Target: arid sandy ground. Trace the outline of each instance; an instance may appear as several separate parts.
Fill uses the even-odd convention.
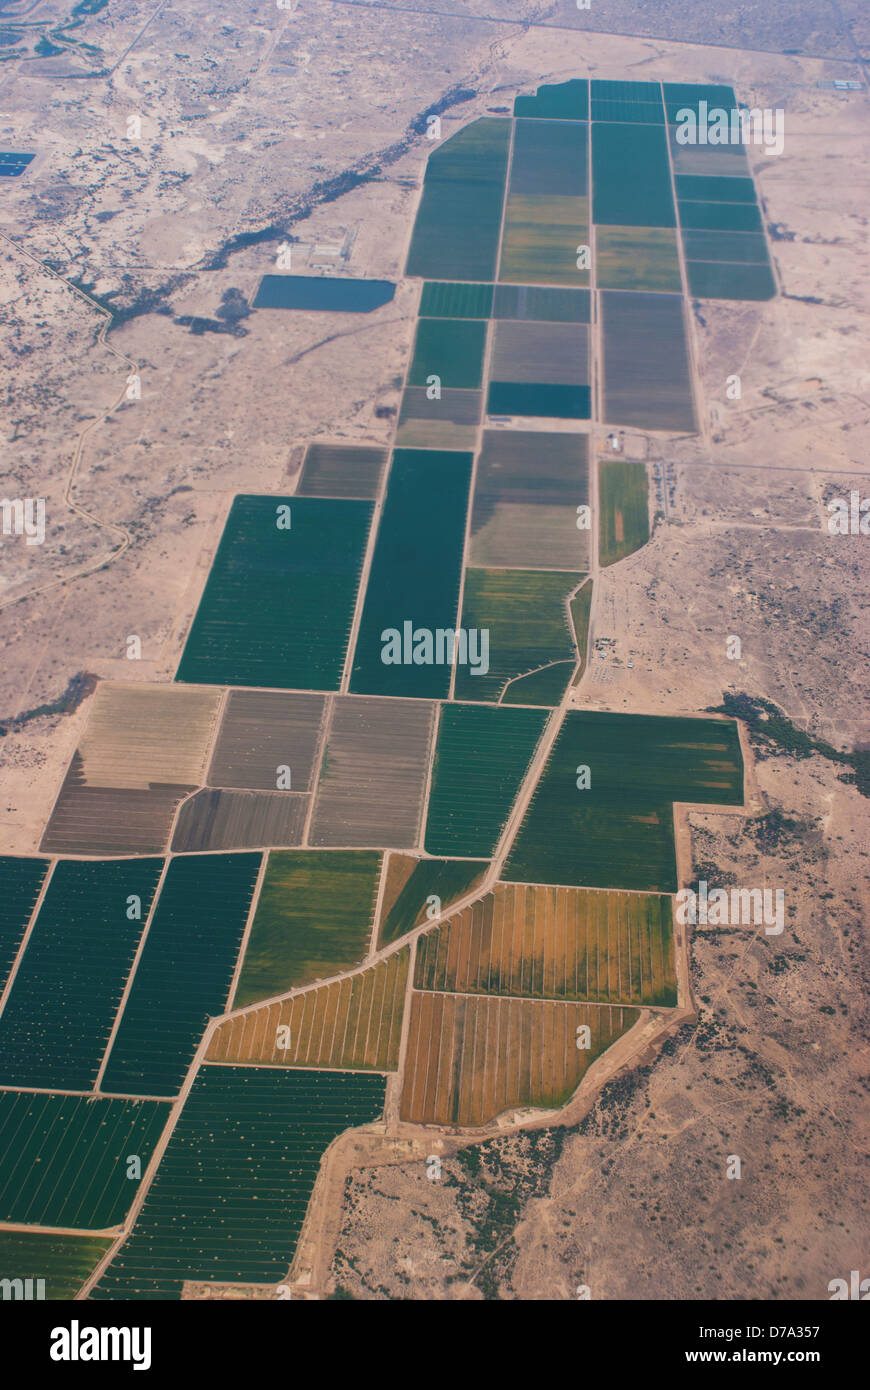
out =
[[[703,431],[693,440],[649,439],[645,453],[671,480],[651,544],[601,577],[594,635],[616,637],[616,661],[594,662],[577,698],[581,705],[655,712],[704,710],[730,689],[774,700],[799,725],[845,749],[870,737],[866,699],[868,538],[829,535],[824,502],[855,489],[870,495],[866,94],[819,91],[819,80],[857,76],[856,47],[870,42],[858,5],[840,4],[849,32],[790,3],[749,30],[730,15],[698,34],[666,8],[658,32],[694,42],[525,27],[500,16],[537,13],[552,26],[555,7],[444,4],[458,19],[309,0],[287,14],[242,0],[225,16],[197,0],[182,8],[113,4],[104,78],[63,80],[64,65],[3,64],[0,83],[4,144],[41,150],[28,175],[5,183],[0,310],[16,373],[3,416],[8,495],[46,497],[49,529],[43,547],[5,538],[0,546],[2,781],[0,852],[34,853],[88,708],[69,687],[79,674],[128,679],[171,679],[233,493],[292,490],[304,443],[317,437],[388,444],[416,313],[416,288],[400,283],[393,302],[366,319],[256,311],[230,331],[218,312],[229,289],[250,300],[286,238],[303,272],[318,260],[314,246],[349,244],[346,274],[399,277],[429,144],[413,123],[446,98],[444,134],[487,111],[508,109],[517,89],[579,75],[733,82],[744,100],[787,109],[786,151],[776,159],[751,151],[782,296],[769,305],[698,304],[694,348]],[[597,1298],[826,1297],[827,1281],[865,1263],[866,1202],[856,1178],[866,1157],[866,938],[867,802],[823,759],[780,756],[758,763],[761,804],[794,823],[774,837],[756,822],[692,814],[694,861],[746,882],[783,883],[792,913],[781,939],[755,939],[746,931],[694,937],[692,989],[700,1011],[655,1059],[611,1082],[584,1120],[494,1141],[483,1157],[445,1157],[442,1181],[429,1181],[422,1161],[355,1169],[318,1293],[336,1284],[360,1297],[574,1297],[581,1283]],[[50,270],[131,316],[99,343],[104,316]],[[130,545],[105,568],[74,578],[117,548],[124,532]],[[142,394],[118,408],[133,363]],[[723,1177],[728,1154],[744,1160],[739,1182]],[[128,634],[142,638],[140,662],[123,658]],[[740,374],[741,400],[726,399],[725,378]],[[742,639],[741,660],[726,657],[730,635]],[[131,115],[142,120],[139,137],[125,138]],[[762,51],[797,46],[815,58]]]

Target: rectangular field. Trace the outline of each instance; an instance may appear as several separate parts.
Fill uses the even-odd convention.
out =
[[[514,569],[555,569],[586,572],[589,564],[589,531],[578,528],[578,507],[588,505],[588,437],[582,434],[542,431],[485,431],[477,469],[471,518],[470,563],[476,567],[506,567]]]
[[[657,429],[692,432],[696,429],[689,369],[689,360],[682,295],[632,293],[606,290],[600,295],[603,321],[604,416],[608,423],[630,425],[649,430]]]
[[[223,1023],[213,1037],[208,1053],[208,1061],[284,1066],[308,1066],[395,1071],[397,1067],[410,953],[407,947],[370,968],[328,985],[314,988],[283,1001],[250,1010]]]
[[[172,848],[173,853],[203,853],[221,850],[293,847],[302,843],[310,796],[306,793],[285,792],[253,792],[218,789],[204,789],[197,793],[180,808],[173,835]]]
[[[500,284],[495,287],[495,297],[493,317],[498,320],[534,321],[540,323],[576,323],[589,324],[591,316],[591,292],[587,289],[574,289],[514,284]]]
[[[493,891],[418,939],[414,986],[425,990],[594,1002],[675,1006],[677,999],[670,897],[499,883]]]
[[[660,892],[677,891],[673,830],[673,802],[740,806],[743,799],[743,767],[736,722],[723,720],[572,711],[567,714],[505,865],[504,880]],[[577,785],[584,768],[589,785]]]
[[[578,265],[580,248],[589,244],[589,206],[587,197],[561,194],[541,195],[510,193],[506,202],[499,281],[533,285],[564,285],[570,287],[588,286],[589,270]]]
[[[554,120],[584,120],[588,117],[589,105],[589,84],[587,79],[572,79],[559,84],[546,84],[538,87],[535,94],[522,94],[516,97],[514,105],[514,117]]]
[[[776,282],[770,264],[733,264],[725,262],[712,263],[688,261],[686,265],[690,292],[694,297],[752,301],[766,301],[776,296]]]
[[[496,323],[487,402],[489,414],[588,419],[590,410],[588,330],[585,325],[561,323],[541,323],[507,320]]]
[[[373,506],[368,501],[243,495],[234,500],[176,676],[177,681],[268,687],[326,690],[339,688]]]
[[[407,1063],[400,1105],[400,1117],[408,1122],[449,1126],[482,1126],[513,1107],[559,1108],[571,1097],[591,1063],[638,1020],[636,1009],[523,999],[460,996],[438,993],[413,993]],[[578,1028],[590,1029],[590,1047],[578,1047]]]
[[[396,442],[401,448],[463,451],[475,449],[477,432],[483,409],[483,393],[479,390],[444,387],[439,398],[429,400],[426,388],[412,387],[405,389],[400,409]]]
[[[382,1075],[206,1065],[199,1071],[135,1226],[90,1295],[96,1300],[178,1300],[185,1280],[275,1284],[284,1277],[293,1258],[322,1156],[332,1140],[346,1129],[374,1121],[382,1114],[386,1082]]]
[[[290,769],[290,785],[287,790],[310,791],[313,765],[321,732],[326,701],[322,695],[251,690],[234,690],[229,693],[220,725],[207,780],[211,787],[272,791],[278,789],[280,770]],[[284,775],[280,780],[284,786],[287,779]]]
[[[492,313],[493,286],[489,284],[427,282],[423,285],[418,313],[420,317],[475,319],[488,319]]]
[[[387,451],[381,448],[356,445],[338,445],[313,443],[308,446],[300,479],[296,491],[296,496],[364,499],[374,499],[378,494],[381,478],[387,457]]]
[[[430,795],[425,840],[426,852],[433,855],[491,858],[548,717],[542,710],[451,704],[442,706]]]
[[[170,863],[101,1084],[103,1092],[170,1097],[178,1094],[209,1017],[224,1013],[261,861],[259,853],[175,857]]]
[[[4,989],[49,867],[48,860],[2,856],[0,860],[0,995]]]
[[[491,282],[494,278],[511,128],[511,121],[498,118],[480,118],[443,142],[429,157],[425,171],[422,197],[416,217],[405,274],[434,280]]]
[[[0,1091],[0,1220],[10,1223],[99,1230],[115,1227],[123,1221],[139,1185],[128,1177],[128,1155],[139,1155],[143,1174],[169,1114],[168,1105],[150,1101],[92,1098]]]
[[[388,700],[355,696],[338,696],[335,701],[326,741],[321,776],[316,795],[310,835],[312,845],[409,848],[418,844],[436,708],[434,702],[414,700]]]
[[[454,699],[498,702],[509,681],[555,662],[574,659],[575,649],[568,619],[567,598],[582,578],[578,573],[497,569],[488,570],[470,569],[466,571],[462,618],[462,627],[489,631],[489,672],[475,676],[469,666],[457,666]]]
[[[596,280],[599,288],[606,289],[682,293],[682,284],[675,229],[668,228],[603,226],[596,229],[595,247]]]
[[[454,629],[456,624],[472,459],[471,454],[397,449],[394,456],[369,578],[352,669],[351,690],[367,694],[439,698],[448,695],[451,669],[447,664],[384,664],[384,630],[403,633],[405,621],[433,633],[438,629]],[[437,563],[421,564],[421,555],[437,556]]]
[[[102,861],[65,861],[57,862],[0,1020],[0,1085],[70,1090],[89,1090],[95,1080],[162,867],[160,859]]]
[[[639,462],[604,458],[599,461],[599,513],[600,517],[599,562],[602,568],[621,560],[648,542],[650,532],[649,511],[649,486],[646,465]]]
[[[593,222],[618,226],[672,227],[676,225],[665,127],[654,124],[629,124],[598,122],[592,124]]]
[[[525,195],[534,197],[567,196],[586,196],[588,189],[587,158],[587,124],[576,122],[519,119],[515,122],[508,195]]]
[[[101,682],[96,690],[85,730],[68,770],[41,843],[45,852],[77,854],[125,854],[159,852],[165,848],[178,802],[205,781],[205,767],[220,702],[220,692],[212,689],[187,690],[171,686]]]
[[[431,376],[437,376],[441,387],[446,388],[477,390],[481,386],[487,329],[486,321],[473,319],[465,320],[453,317],[444,319],[422,318],[418,320],[413,356],[408,377],[408,385],[424,388],[429,384]]]
[[[366,851],[288,851],[270,853],[232,1007],[237,1009],[344,971],[360,963],[366,953],[371,933],[382,855]]]

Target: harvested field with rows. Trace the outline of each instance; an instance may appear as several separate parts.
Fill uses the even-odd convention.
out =
[[[203,789],[181,806],[172,840],[173,853],[187,853],[250,848],[293,847],[301,844],[310,800],[309,794],[290,792],[253,792]]]
[[[300,792],[309,790],[315,758],[323,726],[326,697],[314,694],[252,690],[231,690],[221,720],[207,779],[210,787],[270,791],[276,791],[280,770],[290,768],[290,783],[282,778],[281,788]]]

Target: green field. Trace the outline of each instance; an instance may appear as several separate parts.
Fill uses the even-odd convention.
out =
[[[56,865],[0,1020],[0,1085],[86,1091],[94,1084],[161,870],[158,858],[114,861],[60,861]],[[127,916],[137,908],[131,899],[138,898],[142,916]]]
[[[474,319],[486,319],[491,316],[493,300],[493,284],[425,282],[422,289],[419,311],[419,317]]]
[[[486,322],[481,320],[422,318],[418,322],[414,351],[408,379],[408,385],[426,387],[431,374],[437,375],[442,387],[476,389],[481,386],[486,338]]]
[[[776,283],[770,266],[766,264],[738,264],[723,262],[714,263],[687,261],[687,271],[690,293],[698,298],[728,299],[754,301],[766,301],[776,296]]]
[[[734,202],[748,204],[756,204],[756,196],[753,178],[677,175],[675,179],[678,200],[710,202]]]
[[[602,226],[596,229],[595,254],[596,277],[599,288],[682,293],[682,284],[675,231],[671,228]]]
[[[0,857],[0,994],[4,988],[49,866],[48,860],[10,857]]]
[[[492,415],[507,415],[532,418],[567,419],[589,419],[591,415],[591,388],[584,384],[538,383],[503,381],[490,381],[487,399],[487,412]]]
[[[45,1279],[45,1300],[71,1301],[112,1243],[109,1239],[60,1236],[52,1234],[0,1231],[0,1280]]]
[[[461,627],[489,631],[489,671],[486,675],[474,676],[469,666],[457,666],[454,699],[497,702],[509,680],[556,661],[574,658],[574,647],[567,617],[566,599],[583,577],[576,573],[496,569],[470,569],[466,571]]]
[[[431,787],[425,837],[426,852],[433,855],[491,857],[540,737],[547,715],[539,710],[452,704],[442,706]]]
[[[559,84],[548,84],[538,87],[535,95],[525,94],[515,97],[514,115],[518,117],[544,119],[583,120],[588,116],[589,102],[589,85],[587,79],[573,79]]]
[[[589,269],[578,267],[578,248],[589,244],[589,206],[587,197],[571,195],[538,195],[510,193],[506,202],[499,280],[523,284],[585,286],[589,284]]]
[[[184,855],[171,860],[100,1087],[104,1092],[156,1096],[177,1095],[209,1018],[224,1013],[261,861],[260,853]]]
[[[515,123],[514,137],[508,186],[509,194],[586,196],[587,191],[587,124],[577,122],[532,120],[518,119]]]
[[[351,690],[358,693],[400,696],[447,697],[452,669],[448,664],[384,664],[384,632],[391,629],[403,635],[405,622],[431,634],[456,627],[472,456],[465,453],[396,449],[394,456],[370,573],[353,663]]]
[[[155,1101],[113,1099],[0,1091],[0,1220],[9,1223],[108,1230],[122,1222],[139,1187],[139,1180],[128,1177],[128,1157],[139,1156],[143,1175],[169,1114],[169,1106]]]
[[[593,79],[591,83],[591,117],[593,121],[607,121],[652,124],[664,124],[665,117],[661,87],[658,82],[635,82],[620,80],[605,80]]]
[[[649,538],[648,477],[645,463],[601,458],[599,465],[600,528],[599,537],[599,563],[603,568],[624,558],[645,544]]]
[[[416,865],[384,917],[379,930],[379,948],[390,944],[427,919],[427,900],[434,894],[440,898],[442,916],[450,905],[468,892],[476,882],[482,878],[488,866],[487,861],[473,860],[421,859]]]
[[[324,1151],[343,1130],[377,1120],[383,1111],[386,1081],[383,1075],[238,1066],[205,1066],[200,1070],[132,1232],[103,1274],[91,1296],[97,1300],[172,1300],[180,1298],[183,1280],[277,1284],[285,1277],[292,1260]]]
[[[572,711],[566,717],[505,866],[504,880],[666,892],[677,890],[673,834],[673,803],[742,805],[743,768],[736,722]],[[577,785],[579,768],[589,768],[590,785],[582,789]]]
[[[748,233],[758,233],[762,231],[762,222],[760,210],[755,202],[697,202],[680,200],[679,205],[680,225],[685,229],[700,229]]]
[[[674,211],[665,128],[659,125],[603,123],[592,125],[593,203],[593,220],[597,225],[673,227],[676,222]]]
[[[580,666],[575,679],[575,684],[579,681],[586,667],[588,655],[589,626],[593,593],[593,583],[589,578],[570,602],[571,613],[575,631],[575,637],[580,658]]]
[[[524,705],[553,707],[559,704],[574,672],[576,662],[572,660],[553,663],[527,675],[518,678],[507,685],[501,700],[502,705]]]
[[[508,119],[482,117],[446,140],[430,155],[425,171],[423,191],[414,227],[405,275],[437,280],[490,281],[494,280],[511,126]]]
[[[372,502],[359,500],[241,495],[235,498],[175,678],[184,682],[327,690],[339,688],[372,512]]]
[[[369,851],[271,851],[232,1007],[238,1008],[319,979],[326,979],[361,962],[368,948],[382,855]]]

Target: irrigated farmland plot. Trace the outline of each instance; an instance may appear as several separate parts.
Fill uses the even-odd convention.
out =
[[[5,986],[48,869],[48,861],[32,858],[0,857],[0,995]]]
[[[381,854],[364,851],[314,851],[271,852],[232,1007],[238,1008],[335,974],[359,964],[366,952],[370,938],[381,863]]]
[[[696,426],[691,388],[682,296],[603,291],[601,295],[604,351],[604,412],[607,422],[647,429],[694,431]]]
[[[621,290],[671,292],[682,293],[682,284],[675,231],[670,228],[602,226],[596,230],[595,245],[596,280],[599,288]]]
[[[308,446],[301,475],[296,492],[296,496],[371,499],[377,496],[388,452],[382,448],[354,445],[337,445],[315,443]]]
[[[274,1284],[287,1275],[324,1151],[344,1129],[375,1121],[382,1113],[386,1084],[383,1076],[261,1068],[206,1066],[200,1070],[132,1232],[101,1277],[91,1296],[97,1300],[178,1300],[185,1280]]]
[[[558,569],[566,571],[587,571],[589,562],[588,530],[578,529],[578,508],[588,504],[588,440],[585,435],[539,431],[491,431],[485,431],[477,469],[471,519],[470,563],[477,567],[501,566],[513,569]]]
[[[552,707],[559,704],[574,671],[574,660],[553,663],[527,675],[516,678],[507,686],[500,702],[505,705],[534,705]]]
[[[539,195],[511,193],[506,202],[499,281],[537,285],[585,286],[589,284],[588,264],[583,266],[580,248],[589,244],[589,206],[587,197],[557,194]]]
[[[323,690],[339,688],[372,511],[370,501],[241,495],[234,500],[177,673],[178,681]]]
[[[593,79],[591,83],[591,116],[593,121],[607,121],[650,124],[664,124],[665,116],[660,84],[656,82],[636,82],[617,80],[603,80]]]
[[[208,1061],[284,1066],[309,1066],[394,1071],[398,1066],[402,1019],[410,953],[406,947],[375,966],[328,985],[313,988],[288,1000],[252,1009],[223,1023],[215,1033],[208,1050]]]
[[[420,859],[404,855],[390,854],[383,897],[378,944],[381,949],[428,919],[436,918],[454,902],[472,889],[482,878],[488,866],[487,861],[472,860]]]
[[[385,630],[403,634],[407,623],[430,634],[456,626],[472,458],[470,454],[396,449],[375,548],[353,663],[351,688],[360,693],[397,696],[446,697],[450,687],[451,665],[437,663],[432,656],[428,665],[410,660],[385,663]],[[431,555],[434,563],[420,564],[423,555]]]
[[[110,1246],[111,1239],[66,1236],[33,1232],[4,1231],[0,1231],[0,1280],[33,1279],[35,1290],[37,1279],[45,1279],[45,1300],[71,1301]]]
[[[483,406],[483,393],[479,390],[444,387],[437,398],[429,399],[426,388],[408,387],[404,392],[400,409],[396,441],[401,447],[440,450],[474,450],[477,438],[477,428],[481,418]]]
[[[435,282],[428,282],[423,285],[419,309],[419,317],[474,319],[487,319],[492,315],[493,288],[492,284],[478,284]]]
[[[776,282],[771,267],[767,264],[731,264],[723,262],[714,263],[687,261],[687,272],[690,292],[694,297],[703,298],[764,301],[776,296]]]
[[[574,627],[576,642],[579,654],[580,665],[573,683],[577,683],[585,670],[588,651],[589,628],[593,590],[592,582],[590,578],[584,583],[570,603],[571,614]]]
[[[534,321],[540,323],[589,323],[591,315],[591,297],[589,289],[573,289],[513,284],[500,284],[496,286],[493,318],[500,320]]]
[[[302,843],[310,798],[308,794],[285,791],[272,793],[206,789],[197,793],[180,808],[172,841],[172,852],[190,853],[222,850],[297,846]]]
[[[675,1005],[677,1000],[670,898],[663,896],[499,883],[494,890],[418,939],[414,986],[419,989],[461,993],[631,1004]]]
[[[497,569],[487,570],[469,569],[466,573],[462,618],[462,627],[482,629],[489,631],[489,672],[475,677],[470,667],[457,667],[454,696],[458,700],[498,701],[511,679],[559,661],[573,661],[575,650],[568,619],[567,596],[579,585],[582,575],[575,573]]]
[[[603,568],[624,558],[645,544],[649,538],[649,489],[646,465],[639,462],[604,458],[599,461],[599,494],[600,504],[599,563]]]
[[[484,320],[465,320],[452,317],[443,319],[423,318],[418,321],[413,357],[409,371],[408,385],[424,388],[430,384],[432,376],[437,376],[440,386],[446,388],[477,389],[481,386],[487,327]]]
[[[100,862],[62,861],[56,865],[0,1020],[0,1085],[72,1090],[88,1090],[94,1083],[161,870],[159,859]]]
[[[436,706],[434,702],[339,696],[335,701],[326,741],[309,840],[313,845],[408,848],[418,845]]]
[[[496,325],[486,409],[492,414],[501,414],[565,418],[589,418],[590,408],[588,332],[586,325],[510,321],[499,321]]]
[[[483,1126],[511,1107],[561,1108],[578,1086],[590,1064],[638,1020],[636,1009],[537,1000],[461,996],[438,993],[413,993],[406,1070],[400,1105],[401,1119],[411,1122],[456,1126]],[[589,1028],[589,1047],[578,1046],[584,1039],[583,1028]]]
[[[169,1114],[169,1105],[151,1101],[94,1098],[0,1091],[0,1220],[11,1223],[101,1230],[121,1224],[139,1186],[128,1177],[128,1156],[139,1155],[143,1174]]]
[[[597,712],[568,712],[506,863],[503,878],[528,882],[672,892],[677,889],[673,833],[673,802],[741,806],[743,769],[736,723],[724,720],[643,716]]]
[[[279,787],[296,791],[310,791],[311,775],[322,726],[326,700],[319,695],[234,689],[228,696],[208,774],[208,782],[211,787],[272,791]]]
[[[202,784],[221,693],[215,690],[185,690],[169,686],[102,683],[97,688],[83,737],[70,765],[41,844],[46,852],[94,855],[161,852],[166,846],[175,810],[182,799]]]
[[[580,122],[516,119],[507,195],[546,196],[556,195],[585,197],[588,190],[587,161],[587,124]]]
[[[491,858],[548,716],[541,710],[451,704],[442,706],[426,826],[425,848],[431,855]]]
[[[672,227],[676,225],[665,127],[654,124],[629,124],[594,122],[592,128],[593,195],[593,219],[594,223],[617,226]]]
[[[104,1092],[159,1096],[177,1095],[209,1017],[224,1013],[260,865],[260,854],[217,855],[176,857],[170,863],[100,1086]]]
[[[523,94],[516,97],[514,107],[515,117],[555,120],[586,120],[589,110],[589,82],[585,79],[572,79],[559,84],[548,84],[538,87],[534,95]]]
[[[493,281],[494,277],[511,127],[509,119],[481,118],[446,140],[428,158],[422,196],[416,219],[405,274],[439,280]]]

